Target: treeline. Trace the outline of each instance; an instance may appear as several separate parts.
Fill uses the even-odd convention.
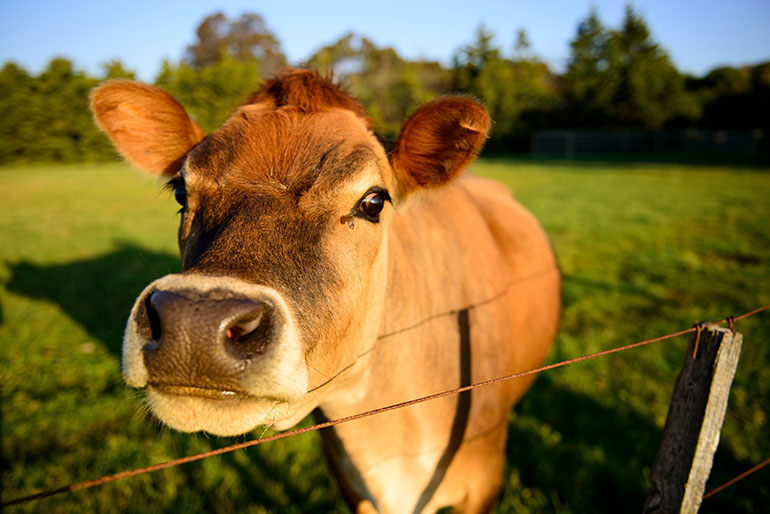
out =
[[[437,62],[404,59],[392,48],[379,46],[367,38],[350,33],[316,51],[304,64],[333,77],[364,103],[380,134],[394,138],[403,119],[419,105],[443,93],[462,92],[483,99],[495,123],[488,149],[507,152],[527,150],[531,132],[543,128],[635,128],[649,130],[681,128],[747,129],[768,132],[770,105],[770,62],[741,68],[721,67],[702,77],[686,76],[678,71],[666,53],[653,39],[645,21],[629,6],[620,27],[606,27],[594,9],[579,24],[572,40],[567,68],[563,74],[554,73],[532,50],[525,31],[519,29],[514,47],[508,50],[498,47],[491,32],[480,26],[472,41],[458,48],[447,67]],[[99,77],[88,76],[67,59],[53,58],[45,70],[35,77],[14,63],[6,63],[0,73],[0,163],[19,161],[89,161],[115,158],[110,146],[93,124],[88,109],[88,92],[103,79],[135,77],[119,60],[106,63]],[[231,110],[268,75],[288,64],[278,39],[259,15],[248,13],[233,20],[218,12],[206,18],[196,30],[196,37],[179,62],[165,61],[154,82],[175,95],[206,130],[213,130],[225,120]]]

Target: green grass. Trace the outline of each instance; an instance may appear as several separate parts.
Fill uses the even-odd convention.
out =
[[[177,268],[175,203],[156,181],[118,164],[0,168],[0,395],[2,451],[0,492],[3,500],[231,444],[233,439],[177,434],[161,427],[142,411],[140,396],[123,385],[120,376],[120,342],[125,319],[136,295],[151,280]],[[770,169],[647,164],[615,164],[486,160],[476,166],[477,173],[504,181],[539,218],[551,237],[564,274],[563,313],[559,335],[548,360],[554,362],[686,328],[693,322],[739,314],[770,300]],[[685,337],[544,373],[511,414],[505,478],[498,512],[639,512],[674,381],[684,357]],[[339,489],[324,465],[319,436],[314,433],[13,508],[8,512],[346,512]],[[770,456],[770,314],[764,313],[736,325],[746,338],[708,490]],[[702,512],[762,512],[770,501],[770,470],[766,469],[704,502]]]

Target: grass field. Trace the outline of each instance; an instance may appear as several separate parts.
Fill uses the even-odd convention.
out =
[[[119,164],[0,168],[0,383],[2,455],[0,488],[3,500],[232,444],[234,439],[173,433],[144,414],[139,394],[123,386],[120,375],[120,348],[123,323],[136,295],[149,281],[179,267],[175,240],[176,204],[157,182]],[[477,173],[503,181],[537,215],[552,238],[564,274],[563,315],[559,335],[548,359],[553,362],[688,328],[696,320],[719,319],[770,302],[770,169],[652,164],[615,164],[484,160],[475,167]],[[510,416],[507,466],[498,512],[640,512],[673,385],[688,341],[683,337],[544,373]],[[323,461],[319,435],[314,433],[9,509],[17,512],[348,512]],[[737,323],[746,340],[708,490],[770,456],[770,312]],[[770,500],[770,467],[705,501],[701,513],[765,513]]]

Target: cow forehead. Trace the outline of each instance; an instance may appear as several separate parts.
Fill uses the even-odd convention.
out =
[[[383,176],[387,163],[383,148],[359,117],[346,109],[333,109],[318,113],[303,113],[292,107],[288,107],[265,113],[260,111],[257,106],[246,106],[241,108],[219,129],[208,135],[189,155],[185,167],[186,181],[204,186],[222,187],[241,184],[261,185],[299,194],[314,186],[335,186],[338,182],[351,179],[365,168],[376,168]]]

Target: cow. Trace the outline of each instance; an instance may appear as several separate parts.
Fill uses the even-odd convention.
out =
[[[172,429],[234,437],[265,425],[285,431],[313,412],[317,420],[331,420],[531,368],[543,361],[556,331],[560,307],[560,275],[549,241],[537,221],[499,184],[464,172],[486,140],[491,121],[482,103],[463,95],[443,96],[416,109],[404,123],[394,144],[378,138],[361,104],[328,79],[306,68],[281,70],[244,101],[221,127],[207,135],[170,94],[156,87],[125,80],[108,81],[91,92],[91,107],[97,124],[123,156],[136,167],[166,177],[181,210],[178,238],[183,270],[152,281],[139,296],[126,322],[121,369],[127,385],[145,390],[150,411]],[[509,409],[531,384],[528,376],[324,429],[322,438],[330,466],[351,508],[358,513],[434,512],[449,505],[459,512],[487,512],[495,505],[502,480]]]

